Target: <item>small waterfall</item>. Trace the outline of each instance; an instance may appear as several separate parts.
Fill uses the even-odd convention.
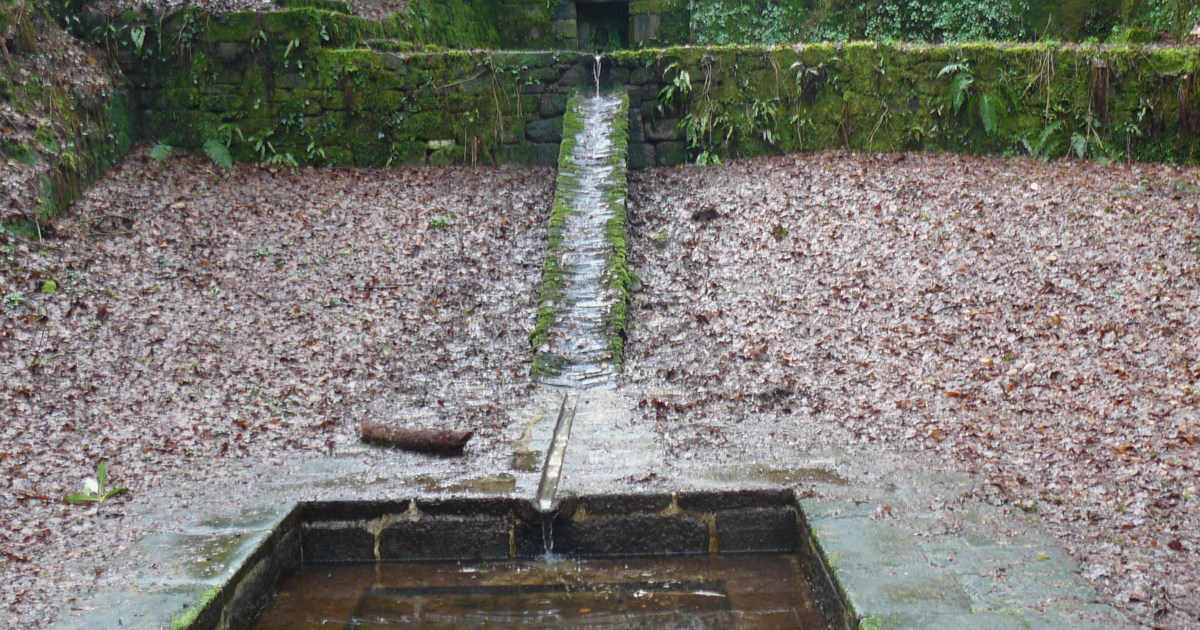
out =
[[[540,514],[544,553],[545,557],[549,559],[553,557],[553,521],[556,513],[550,511],[542,511]]]
[[[611,159],[618,150],[611,136],[616,120],[624,115],[623,96],[607,95],[580,99],[572,104],[578,109],[583,124],[572,153],[572,161],[578,168],[578,177],[564,187],[560,181],[560,193],[569,195],[572,210],[563,229],[560,259],[566,276],[565,300],[568,307],[552,330],[549,351],[563,360],[560,375],[542,379],[545,384],[576,390],[615,386],[616,360],[612,355],[604,319],[621,297],[606,286],[606,270],[613,248],[607,237],[608,224],[615,216],[609,195],[624,167],[623,153],[618,166]],[[623,197],[615,203],[625,204]]]
[[[595,89],[595,95],[598,99],[600,96],[600,78],[602,67],[602,56],[598,54],[593,55],[594,61],[594,66],[593,70]]]

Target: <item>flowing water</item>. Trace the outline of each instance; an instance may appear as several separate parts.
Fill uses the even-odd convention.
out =
[[[393,564],[307,565],[281,585],[275,601],[255,625],[253,630],[381,630],[393,628],[467,628],[728,629],[813,629],[826,627],[797,557],[785,555],[715,556],[578,560],[564,559],[555,565],[523,560],[484,562],[432,562]]]
[[[600,97],[600,77],[602,69],[602,57],[599,55],[593,55],[594,65],[593,70],[593,74],[595,90],[595,96]]]
[[[606,287],[606,270],[613,249],[606,237],[608,223],[615,217],[606,195],[617,183],[618,168],[624,173],[624,164],[615,165],[611,162],[615,149],[611,136],[614,124],[622,109],[622,97],[609,95],[579,99],[578,106],[584,129],[578,133],[571,158],[578,167],[578,179],[574,183],[560,179],[560,186],[571,186],[573,190],[559,191],[571,195],[573,202],[564,226],[561,258],[566,282],[565,311],[548,336],[549,352],[561,358],[564,365],[559,376],[543,378],[543,384],[574,390],[615,387],[615,367],[603,319],[620,297],[619,293]],[[616,201],[624,205],[624,198]]]

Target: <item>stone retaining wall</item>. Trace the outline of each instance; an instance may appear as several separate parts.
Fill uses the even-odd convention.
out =
[[[922,150],[1188,162],[1199,157],[1200,111],[1195,78],[1200,49],[1145,46],[1093,47],[1038,45],[909,46],[857,43],[777,47],[689,47],[624,51],[605,56],[602,80],[608,88],[624,86],[630,95],[630,168],[837,148],[866,151]],[[181,71],[178,55],[122,56],[150,138],[195,150],[214,137],[227,143],[236,159],[302,164],[377,166],[407,164],[556,164],[567,95],[576,88],[592,89],[594,60],[575,52],[489,52],[401,53],[355,48],[370,31],[345,22],[336,38],[328,14],[309,11],[287,19],[285,12],[214,24],[189,48]]]

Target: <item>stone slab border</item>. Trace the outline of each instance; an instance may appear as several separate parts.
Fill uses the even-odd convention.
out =
[[[950,535],[936,515],[914,515],[913,523],[877,516],[873,500],[855,501],[815,499],[806,491],[780,488],[700,489],[669,492],[563,495],[551,522],[543,529],[542,515],[527,499],[511,497],[448,498],[419,496],[398,500],[319,500],[240,508],[228,515],[209,515],[180,531],[152,536],[137,543],[130,551],[154,561],[130,583],[70,602],[54,630],[117,628],[124,630],[236,630],[247,627],[269,602],[275,586],[305,563],[534,558],[546,551],[542,531],[549,532],[555,553],[583,557],[601,557],[676,554],[798,553],[819,601],[825,602],[831,627],[850,630],[897,628],[1063,628],[1101,630],[1133,627],[1080,577],[1076,566],[1056,543],[1034,529],[997,538],[986,511],[968,518],[960,535]],[[318,460],[305,467],[304,482],[334,477],[345,466]]]
[[[431,561],[436,560],[500,560],[537,557],[545,553],[544,531],[551,532],[554,554],[588,558],[642,556],[764,553],[797,554],[831,628],[859,628],[857,621],[845,612],[844,591],[827,565],[819,542],[814,537],[794,492],[787,489],[575,496],[563,499],[550,527],[543,528],[542,516],[528,500],[512,498],[420,498],[391,501],[317,501],[300,503],[281,515],[272,528],[252,541],[237,566],[223,583],[213,585],[200,600],[170,620],[172,630],[245,630],[269,602],[276,585],[306,563]]]

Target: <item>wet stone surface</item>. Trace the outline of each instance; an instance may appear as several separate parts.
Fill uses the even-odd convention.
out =
[[[613,131],[617,118],[623,114],[624,95],[572,99],[583,128],[576,134],[570,161],[574,168],[569,177],[560,175],[555,198],[569,204],[558,255],[565,285],[563,309],[547,335],[547,348],[536,350],[553,358],[558,373],[541,379],[547,385],[569,389],[612,388],[618,365],[612,351],[606,319],[621,296],[607,286],[613,247],[609,237],[609,224],[615,217],[613,204],[625,205],[624,192],[618,185],[624,181],[625,147],[614,142]],[[621,195],[617,201],[609,198],[615,193]]]

